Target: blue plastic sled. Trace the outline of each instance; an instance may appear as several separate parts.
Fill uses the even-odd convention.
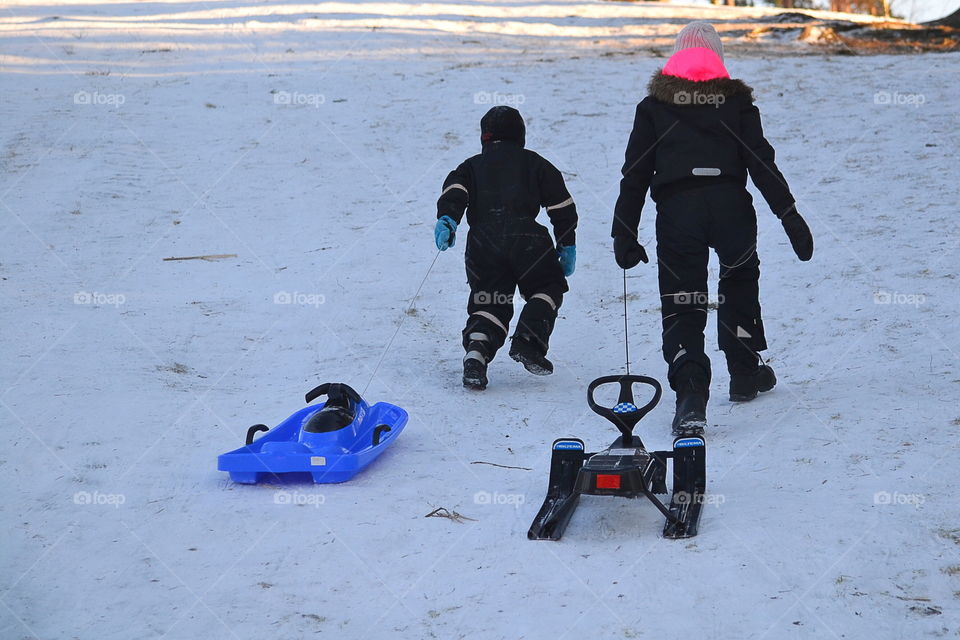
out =
[[[401,433],[408,420],[408,413],[402,408],[382,402],[369,406],[352,387],[342,383],[324,383],[306,394],[307,404],[321,396],[328,396],[325,403],[300,409],[272,430],[261,424],[250,427],[247,434],[246,446],[218,456],[218,470],[229,472],[232,482],[252,484],[277,474],[309,472],[315,483],[338,483],[348,481],[374,461]],[[259,431],[269,432],[254,442],[253,437]]]

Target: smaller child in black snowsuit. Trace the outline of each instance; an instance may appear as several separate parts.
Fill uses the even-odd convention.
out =
[[[748,173],[783,226],[796,254],[804,262],[813,256],[813,238],[777,165],[774,150],[765,138],[750,86],[730,77],[724,66],[722,41],[710,23],[693,22],[679,33],[674,54],[650,82],[649,95],[638,105],[628,146],[612,232],[616,262],[626,270],[648,259],[637,239],[641,211],[648,188],[657,205],[656,230],[662,317],[663,356],[668,365],[668,379],[678,398],[673,428],[675,434],[699,431],[705,426],[711,369],[704,347],[704,331],[707,315],[707,272],[710,247],[716,251],[719,260],[718,315],[719,348],[724,352],[730,377],[730,401],[748,401],[777,383],[772,369],[759,361],[759,352],[767,348],[759,300],[759,259],[757,253],[757,222],[751,196],[745,187]]]
[[[446,177],[437,205],[436,246],[442,252],[455,244],[457,228],[465,213],[470,229],[466,240],[465,263],[470,292],[467,307],[468,318],[461,337],[465,351],[463,386],[480,391],[488,386],[487,367],[507,338],[513,311],[513,298],[517,288],[525,301],[508,354],[535,375],[550,375],[554,365],[546,358],[551,334],[568,285],[566,278],[574,272],[576,256],[575,239],[578,212],[559,171],[538,154],[525,148],[525,125],[518,110],[505,106],[495,106],[480,121],[482,152],[464,161]],[[556,247],[546,228],[535,221],[542,207],[546,209],[553,227]]]

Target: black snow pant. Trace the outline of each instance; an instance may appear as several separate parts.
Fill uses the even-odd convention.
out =
[[[563,297],[568,288],[552,239],[546,229],[531,219],[475,226],[469,230],[465,255],[466,271],[471,294],[467,306],[468,318],[463,333],[463,344],[467,354],[478,350],[486,362],[490,362],[506,340],[514,310],[513,300],[517,287],[525,302],[513,337],[527,339],[545,355]]]
[[[686,363],[697,363],[710,379],[710,361],[705,352],[704,337],[708,307],[707,280],[709,249],[715,249],[720,265],[717,301],[718,341],[731,371],[757,361],[757,353],[767,348],[759,303],[759,259],[757,253],[757,223],[751,195],[738,184],[717,184],[671,193],[657,205],[657,250],[662,316],[663,355],[668,365],[668,378],[672,388],[677,389],[677,373]]]

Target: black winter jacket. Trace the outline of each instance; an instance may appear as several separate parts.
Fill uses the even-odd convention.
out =
[[[764,137],[758,108],[753,103],[752,89],[740,80],[726,78],[703,81],[693,81],[657,72],[649,84],[649,95],[637,107],[633,129],[627,146],[612,231],[613,236],[636,236],[646,193],[649,187],[653,199],[658,202],[681,190],[710,182],[731,182],[745,186],[748,173],[775,214],[780,217],[794,207],[795,201],[784,178],[776,166],[774,149]]]
[[[459,224],[465,212],[470,227],[480,227],[486,224],[509,225],[511,220],[519,222],[518,228],[529,228],[529,222],[536,219],[542,207],[546,208],[553,227],[557,245],[574,245],[578,218],[575,204],[566,187],[561,173],[548,161],[533,151],[525,149],[517,142],[504,140],[484,143],[481,153],[466,160],[447,176],[437,206],[437,218],[448,215]]]

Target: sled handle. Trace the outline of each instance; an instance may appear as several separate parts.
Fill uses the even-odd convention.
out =
[[[314,388],[305,395],[305,400],[308,404],[317,398],[324,395],[331,397],[345,396],[359,404],[362,400],[361,395],[352,388],[344,383],[324,383]]]
[[[254,435],[258,432],[265,432],[269,431],[269,427],[263,424],[257,424],[250,427],[247,431],[245,442],[246,445],[251,445],[254,440]]]
[[[658,404],[662,394],[662,387],[656,379],[644,375],[614,375],[597,378],[588,385],[587,394],[588,405],[596,413],[614,423],[623,435],[626,443],[632,436],[633,430],[638,422]],[[610,408],[598,405],[593,397],[596,388],[609,383],[619,383],[620,389],[617,405]],[[638,383],[648,385],[654,388],[654,394],[651,400],[644,406],[638,407],[634,401],[633,385]]]
[[[373,432],[372,443],[373,446],[376,446],[380,444],[382,434],[385,432],[388,432],[392,430],[390,426],[385,424],[381,424],[376,427]]]

